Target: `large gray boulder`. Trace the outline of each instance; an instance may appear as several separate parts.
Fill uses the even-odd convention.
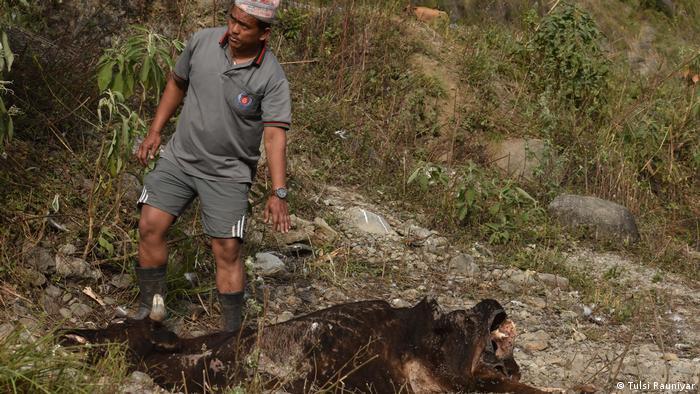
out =
[[[534,178],[536,170],[543,164],[546,154],[546,145],[544,141],[539,139],[531,139],[513,138],[497,142],[489,143],[486,150],[489,158],[492,163],[510,176],[519,179],[523,179],[530,180]]]
[[[349,225],[360,232],[372,234],[383,235],[395,234],[394,230],[384,218],[377,214],[359,207],[352,207],[346,211],[346,217]]]
[[[634,217],[625,206],[595,197],[565,194],[556,197],[548,206],[549,213],[563,225],[571,227],[584,227],[589,228],[593,231],[593,235],[597,237],[621,239],[630,242],[637,242],[640,238]]]

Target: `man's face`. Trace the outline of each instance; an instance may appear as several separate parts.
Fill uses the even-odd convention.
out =
[[[246,51],[257,47],[269,37],[269,28],[265,29],[259,28],[257,20],[252,16],[246,13],[236,6],[234,6],[229,10],[227,19],[228,25],[228,42],[230,47],[235,50],[241,50]]]

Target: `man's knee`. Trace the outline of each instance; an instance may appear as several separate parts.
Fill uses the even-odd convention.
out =
[[[238,262],[240,259],[240,248],[241,242],[236,238],[222,239],[218,238],[212,240],[212,250],[217,263],[217,265],[224,264],[229,264]]]
[[[158,239],[164,238],[167,231],[174,218],[173,216],[149,206],[144,206],[139,221],[139,232],[141,240]]]

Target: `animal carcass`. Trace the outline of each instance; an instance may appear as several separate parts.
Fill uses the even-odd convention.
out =
[[[410,308],[393,308],[384,301],[365,301],[339,305],[257,330],[248,327],[236,333],[217,333],[195,338],[180,338],[158,322],[148,318],[142,321],[128,320],[110,325],[104,329],[67,331],[63,337],[67,343],[89,343],[126,342],[134,369],[145,371],[159,384],[168,388],[186,388],[187,392],[202,391],[207,387],[226,387],[257,374],[266,387],[293,393],[316,391],[339,391],[389,393],[398,392],[429,393],[483,391],[498,392],[543,393],[538,389],[519,382],[520,374],[512,353],[515,336],[515,326],[497,301],[483,300],[470,309],[443,313],[435,301],[424,300]]]

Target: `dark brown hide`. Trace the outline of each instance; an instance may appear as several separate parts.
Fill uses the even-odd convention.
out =
[[[298,393],[320,390],[387,393],[400,392],[427,393],[484,391],[499,392],[542,393],[542,391],[519,382],[519,368],[512,356],[512,344],[515,328],[500,305],[495,300],[483,300],[471,309],[442,313],[435,301],[424,300],[411,308],[393,308],[384,301],[367,301],[338,305],[256,331],[249,328],[234,334],[221,333],[183,340],[153,320],[136,321],[130,320],[99,330],[74,330],[63,336],[70,342],[85,339],[88,343],[127,342],[135,368],[148,372],[160,385],[170,388],[186,385],[189,392],[202,391],[204,387],[225,387],[257,372],[268,387]]]

